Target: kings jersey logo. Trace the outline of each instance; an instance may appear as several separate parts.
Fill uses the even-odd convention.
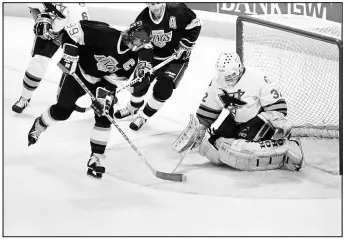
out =
[[[110,56],[106,57],[103,55],[94,55],[94,56],[97,61],[97,67],[99,71],[108,72],[112,73],[118,71],[116,70],[122,69],[117,67],[118,62],[112,57]]]
[[[172,31],[165,33],[164,30],[155,30],[153,31],[152,32],[153,37],[152,41],[157,47],[161,48],[165,46],[167,42],[171,42],[172,38]]]

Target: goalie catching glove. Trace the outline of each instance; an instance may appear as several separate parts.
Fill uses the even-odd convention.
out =
[[[113,105],[114,97],[113,93],[102,87],[98,87],[96,91],[96,101],[92,101],[92,105],[91,106],[92,108],[99,117],[107,115],[109,115],[109,111],[112,105]]]
[[[35,24],[33,30],[35,35],[43,39],[48,40],[54,39],[57,38],[57,34],[53,32],[52,25],[53,21],[49,15],[48,13],[40,13],[42,14],[38,14],[36,20],[35,19]]]
[[[78,47],[74,45],[66,43],[63,46],[63,55],[61,59],[57,64],[59,68],[63,71],[63,73],[69,74],[73,74],[76,70],[77,64],[79,59],[78,52]]]
[[[278,112],[261,112],[261,113],[257,115],[260,119],[261,119],[273,129],[275,130],[275,132],[272,138],[276,140],[288,137],[290,135],[291,131],[292,125],[289,121],[285,120],[284,115]]]

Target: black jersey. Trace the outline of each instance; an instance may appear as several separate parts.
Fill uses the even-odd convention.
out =
[[[183,3],[166,3],[166,6],[163,18],[158,20],[153,19],[148,6],[140,13],[136,19],[136,21],[141,21],[151,27],[153,36],[152,41],[154,49],[155,59],[162,60],[172,55],[180,42],[185,46],[189,48],[192,48],[200,34],[201,26],[200,20],[196,16],[196,14]]]
[[[63,40],[63,44],[72,40],[79,48],[79,65],[83,70],[87,74],[97,78],[112,74],[115,74],[119,77],[129,78],[134,70],[138,60],[137,53],[131,50],[122,42],[121,31],[111,27],[108,24],[101,22],[86,20],[81,20],[80,22],[68,25],[64,28],[67,34]]]

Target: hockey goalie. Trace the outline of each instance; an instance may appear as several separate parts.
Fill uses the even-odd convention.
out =
[[[287,110],[287,104],[278,87],[266,77],[262,71],[256,68],[243,66],[237,53],[221,53],[216,64],[217,75],[212,80],[202,101],[195,115],[191,115],[189,124],[173,144],[173,148],[180,153],[189,149],[198,148],[199,154],[207,158],[212,162],[218,165],[225,164],[238,170],[248,171],[269,170],[283,168],[295,171],[300,170],[304,165],[304,157],[300,139],[290,139],[292,125],[286,120]],[[211,129],[212,124],[217,120],[223,109],[227,109],[229,113],[217,129]]]

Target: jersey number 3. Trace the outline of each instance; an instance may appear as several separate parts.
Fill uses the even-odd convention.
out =
[[[271,95],[272,94],[274,99],[279,99],[277,98],[282,97],[281,93],[275,89],[272,89],[271,91]]]

